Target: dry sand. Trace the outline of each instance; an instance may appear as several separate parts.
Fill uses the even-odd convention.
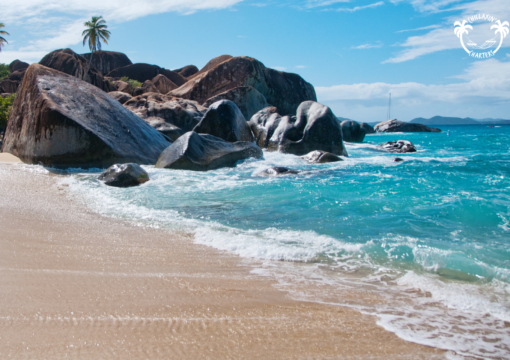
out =
[[[58,185],[56,176],[24,170],[21,165],[1,163],[0,171],[0,358],[27,359],[359,359],[445,359],[443,351],[407,342],[377,326],[375,318],[361,314],[349,308],[294,301],[284,292],[276,289],[270,279],[253,275],[238,257],[193,243],[191,236],[184,234],[170,234],[162,230],[138,227],[90,212],[63,187]]]

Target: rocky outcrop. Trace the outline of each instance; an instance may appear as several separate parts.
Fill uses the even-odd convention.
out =
[[[203,171],[212,170],[224,167],[233,167],[237,162],[251,157],[262,158],[262,151],[255,143],[249,142],[242,142],[230,143],[211,135],[203,134],[198,134],[192,131],[183,135],[162,152],[155,167],[164,168],[186,170]]]
[[[7,77],[0,81],[0,93],[15,93],[17,90],[23,79],[26,69],[21,69],[23,70],[17,70],[13,72]]]
[[[176,89],[178,86],[171,81],[165,76],[161,74],[157,75],[151,80],[158,92],[162,94],[166,94],[172,90]]]
[[[400,121],[393,119],[395,120],[390,120],[377,124],[374,128],[376,132],[441,132],[441,130],[436,128],[431,128],[425,125],[414,123],[408,123]]]
[[[144,83],[147,80],[152,80],[156,76],[160,74],[164,75],[171,81],[178,86],[182,85],[187,81],[184,77],[177,73],[173,71],[159,67],[160,66],[141,63],[135,63],[137,64],[130,65],[115,69],[108,73],[107,76],[118,79],[125,77]]]
[[[176,98],[170,95],[165,95],[154,93],[149,93],[134,97],[123,105],[138,116],[147,122],[152,125],[157,125],[156,129],[161,130],[165,129],[162,122],[172,125],[173,133],[177,134],[175,127],[182,133],[190,131],[198,124],[204,115],[207,109],[194,101]],[[165,131],[160,131],[173,139],[173,135],[167,134],[168,126]],[[155,117],[163,121],[156,121]]]
[[[292,117],[288,116],[282,117],[278,125],[269,141],[268,150],[303,155],[315,150],[320,150],[340,155],[347,156],[347,152],[342,140],[342,131],[337,119],[329,107],[312,101],[306,101],[300,105],[297,112],[297,116]]]
[[[170,144],[165,138],[141,119],[126,109],[116,100],[96,87],[74,77],[38,64],[33,64],[28,68],[14,102],[8,123],[2,150],[18,157],[25,163],[38,164],[55,167],[107,167],[117,163],[128,163],[153,164],[157,161],[159,154]]]
[[[300,172],[296,170],[292,170],[284,167],[271,167],[257,174],[257,176],[266,176],[264,177],[279,176],[286,175],[297,174]]]
[[[229,100],[235,103],[238,107],[246,119],[251,119],[252,116],[259,111],[269,106],[264,96],[254,88],[250,86],[246,86],[244,87],[238,87],[215,96],[207,100],[203,105],[207,107],[216,102],[222,100]]]
[[[173,70],[173,71],[178,73],[182,76],[186,78],[187,78],[197,73],[200,70],[194,65],[189,65],[182,68]]]
[[[124,54],[119,52],[107,51],[98,50],[93,53],[93,57],[91,53],[81,54],[88,62],[92,56],[91,62],[104,76],[113,70],[122,67],[127,66],[132,64],[131,60]]]
[[[112,81],[113,86],[117,89],[117,91],[123,92],[128,94],[133,95],[134,90],[131,84],[130,83],[118,80],[119,81]]]
[[[250,127],[255,138],[256,143],[262,148],[267,148],[269,145],[269,140],[278,126],[282,117],[277,112],[277,107],[268,107],[261,110],[252,116],[248,124]]]
[[[132,98],[132,96],[124,92],[118,91],[112,91],[114,92],[109,92],[108,94],[120,103],[123,104],[125,103]]]
[[[376,132],[373,127],[366,123],[361,123],[360,126],[363,130],[364,129],[366,134],[372,134],[376,133]]]
[[[167,122],[159,117],[150,117],[145,119],[144,119],[149,125],[162,134],[174,141],[176,140],[186,132],[178,127],[172,124]]]
[[[215,136],[229,142],[247,141],[252,142],[254,138],[246,120],[235,103],[229,100],[221,100],[211,105],[202,119],[194,129],[193,131],[203,134],[207,134]]]
[[[55,50],[44,57],[38,64],[57,70],[87,82],[107,92],[115,90],[108,81],[105,81],[101,72],[92,65],[91,64],[87,74],[88,62],[83,56],[77,54],[70,49],[63,49],[59,50]]]
[[[363,142],[366,134],[364,129],[361,128],[360,124],[355,121],[350,120],[346,120],[341,123],[341,127],[342,131],[343,141],[359,143]]]
[[[119,187],[130,187],[137,186],[146,182],[150,180],[148,173],[142,169],[140,165],[133,163],[126,164],[117,164],[113,165],[103,172],[97,179],[103,182],[108,186]]]
[[[311,163],[328,163],[342,161],[344,160],[340,157],[334,154],[328,152],[317,150],[309,153],[301,157],[303,159]]]
[[[230,55],[222,55],[217,57],[216,57],[211,60],[201,69],[196,73],[188,77],[190,79],[194,78],[212,69],[222,63],[232,58],[234,58]]]
[[[234,57],[226,60],[214,66],[205,72],[201,71],[193,76],[191,80],[170,93],[174,96],[193,100],[203,103],[215,96],[238,87],[250,86],[254,88],[264,96],[269,104],[276,106],[281,114],[294,114],[300,103],[307,100],[316,101],[316,95],[313,86],[305,81],[298,74],[286,73],[267,68],[261,62],[249,57]]]
[[[151,80],[147,80],[141,85],[143,86],[138,87],[133,90],[133,94],[134,96],[138,96],[147,93],[159,93],[158,89],[155,86],[152,82]]]
[[[396,140],[398,141],[394,141],[383,143],[385,144],[380,145],[383,150],[393,153],[407,153],[416,152],[416,148],[414,146],[410,141],[404,140]]]
[[[18,71],[22,70],[20,71],[26,70],[29,66],[29,64],[25,62],[18,60],[13,60],[9,65],[9,69],[11,73]]]

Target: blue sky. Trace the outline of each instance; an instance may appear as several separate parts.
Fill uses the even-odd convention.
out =
[[[18,2],[0,2],[0,22],[5,22],[9,43],[0,54],[0,62],[7,63],[15,59],[36,62],[51,50],[68,47],[79,53],[87,52],[81,44],[82,23],[94,15],[103,15],[112,33],[111,42],[103,49],[127,53],[133,62],[152,63],[171,69],[191,64],[201,67],[214,57],[223,54],[251,56],[276,69],[297,73],[316,87],[319,101],[331,107],[336,115],[361,121],[376,122],[386,119],[388,92],[393,96],[393,117],[406,121],[418,117],[430,117],[436,115],[482,118],[489,117],[510,119],[510,35],[504,39],[502,47],[494,58],[483,60],[470,59],[453,32],[453,22],[478,13],[492,14],[503,21],[510,21],[510,0],[504,0],[269,0],[109,0],[22,0]]]

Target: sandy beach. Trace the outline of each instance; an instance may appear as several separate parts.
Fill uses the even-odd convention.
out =
[[[58,183],[58,176],[25,169],[22,165],[5,162],[15,160],[2,154],[0,169],[1,196],[0,209],[0,357],[18,359],[170,359],[256,359],[269,358],[302,359],[444,359],[444,351],[407,342],[378,326],[374,317],[363,315],[349,308],[294,301],[286,293],[275,288],[271,279],[250,274],[250,267],[238,257],[196,244],[188,234],[171,234],[163,230],[137,227],[119,220],[103,217],[88,210]]]

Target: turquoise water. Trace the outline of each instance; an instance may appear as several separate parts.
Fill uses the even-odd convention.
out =
[[[126,218],[145,225],[195,232],[195,241],[244,256],[266,260],[284,260],[309,264],[307,271],[317,271],[317,278],[324,280],[324,267],[339,270],[333,275],[326,275],[329,288],[346,287],[347,274],[356,274],[358,282],[399,294],[412,289],[422,292],[409,295],[412,303],[381,307],[361,306],[362,310],[379,316],[381,325],[409,340],[452,350],[459,354],[485,358],[504,358],[510,356],[510,247],[510,126],[489,128],[485,126],[442,126],[443,133],[377,134],[367,136],[363,144],[347,144],[349,158],[339,163],[311,165],[292,155],[265,152],[263,160],[248,159],[233,168],[201,173],[160,169],[146,167],[152,180],[138,188],[124,189],[109,188],[96,181],[95,173],[76,173],[69,180],[72,188],[87,198],[87,204],[106,215]],[[419,151],[412,154],[389,154],[378,150],[376,144],[399,139],[410,140]],[[273,178],[260,177],[256,174],[270,166],[283,166],[302,171],[298,174]],[[466,323],[456,323],[459,316],[469,319],[471,325],[460,331]],[[289,280],[282,267],[277,273]],[[392,161],[397,156],[405,160],[399,163]]]

